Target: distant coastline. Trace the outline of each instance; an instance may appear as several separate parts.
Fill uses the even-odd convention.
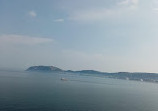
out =
[[[139,72],[117,72],[113,73],[103,72],[92,70],[85,70],[77,71],[67,70],[63,70],[57,67],[51,66],[32,66],[27,69],[26,70],[26,71],[45,72],[62,72],[69,73],[84,74],[99,76],[103,77],[112,78],[118,79],[131,80],[140,81],[151,82],[158,83],[158,74],[156,73]]]

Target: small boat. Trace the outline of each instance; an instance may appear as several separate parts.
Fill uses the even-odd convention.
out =
[[[61,78],[62,81],[67,81],[67,79],[65,78]]]

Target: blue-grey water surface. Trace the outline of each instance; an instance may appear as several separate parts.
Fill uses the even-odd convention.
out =
[[[91,76],[86,75],[86,76],[80,74],[60,73],[40,73],[34,72],[10,71],[0,71],[0,111],[158,111],[158,84],[142,82],[122,80]],[[69,81],[62,81],[61,78],[65,78]]]

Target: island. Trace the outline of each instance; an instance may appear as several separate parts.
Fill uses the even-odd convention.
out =
[[[90,75],[102,77],[111,78],[119,79],[130,80],[140,81],[153,82],[158,83],[158,74],[156,73],[139,72],[117,72],[111,73],[107,72],[103,72],[92,70],[84,70],[76,71],[68,70],[64,70],[54,66],[33,66],[29,67],[26,71],[29,71],[33,72],[31,71],[36,72],[34,71],[43,72],[57,72],[66,73],[64,74],[68,73],[79,74],[86,75]]]
[[[59,72],[64,71],[62,69],[52,66],[33,66],[29,67],[26,71],[40,71],[49,72],[56,71],[54,72]]]

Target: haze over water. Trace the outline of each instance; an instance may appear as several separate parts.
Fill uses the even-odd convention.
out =
[[[157,100],[158,94],[158,84],[142,82],[131,81],[114,79],[104,78],[92,76],[86,76],[78,74],[68,73],[64,74],[60,73],[36,73],[12,71],[0,71],[0,111],[59,111],[157,111],[158,107],[158,98]],[[69,79],[67,81],[60,81],[61,77]]]

